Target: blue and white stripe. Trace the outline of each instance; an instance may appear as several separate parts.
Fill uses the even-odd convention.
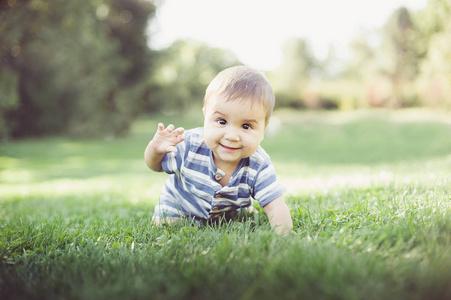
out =
[[[217,213],[233,209],[237,210],[251,205],[253,199],[257,200],[262,207],[283,194],[285,189],[277,180],[275,171],[269,157],[261,147],[250,157],[242,160],[232,176],[227,186],[221,186],[214,176],[218,174],[224,177],[225,173],[214,165],[211,151],[204,142],[203,127],[185,131],[186,140],[176,145],[178,152],[166,154],[162,162],[163,170],[170,175],[161,191],[160,201],[155,208],[154,218],[163,217],[169,217],[173,218],[186,217],[198,219],[208,219],[212,213]]]

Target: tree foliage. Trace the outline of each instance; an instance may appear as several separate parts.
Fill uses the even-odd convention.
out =
[[[311,108],[330,108],[351,109],[359,107],[387,107],[394,108],[418,106],[427,106],[441,108],[451,108],[451,1],[447,0],[430,0],[424,10],[412,12],[402,6],[390,15],[384,26],[376,32],[364,32],[350,43],[350,58],[342,64],[342,72],[333,76],[324,76],[323,72],[328,70],[330,61],[316,59],[302,39],[293,40],[285,46],[284,60],[281,66],[271,76],[278,98],[279,104]],[[322,75],[318,81],[318,74]]]
[[[311,101],[308,103],[308,94],[309,82],[313,77],[319,66],[319,64],[312,52],[307,42],[301,38],[292,38],[285,43],[283,47],[283,61],[279,68],[270,73],[269,76],[274,88],[278,105],[282,106],[301,107],[308,107],[312,105]]]
[[[138,104],[143,92],[142,81],[146,78],[150,68],[152,57],[147,45],[146,29],[149,19],[153,16],[155,8],[149,1],[133,0],[54,1],[29,0],[27,1],[9,1],[1,3],[0,25],[0,136],[18,137],[51,133],[65,133],[77,136],[102,135],[117,135],[126,132],[133,118],[139,110]]]
[[[432,107],[440,107],[451,108],[451,11],[451,1],[447,0],[430,0],[426,9],[420,12],[417,18],[418,24],[421,24],[421,35],[425,54],[419,66],[419,74],[416,81],[418,94],[422,100],[422,104]]]
[[[50,134],[56,133],[77,136],[105,135],[114,136],[126,133],[132,121],[141,112],[179,112],[201,103],[208,83],[220,71],[228,67],[241,64],[234,54],[227,50],[215,48],[191,40],[177,41],[162,51],[152,51],[148,46],[147,28],[157,8],[149,0],[97,0],[81,1],[9,0],[0,2],[0,138]],[[337,68],[337,61],[333,59],[333,53],[325,60],[319,60],[303,38],[294,38],[285,43],[283,63],[268,74],[277,97],[277,105],[301,108],[328,108],[351,109],[362,107],[397,107],[425,106],[451,109],[451,0],[429,0],[427,8],[414,13],[404,8],[396,9],[378,32],[364,32],[353,40],[350,46],[351,57]]]
[[[414,24],[410,13],[406,8],[402,7],[394,12],[383,29],[382,37],[383,37],[381,47],[382,51],[377,51],[377,57],[381,63],[378,70],[387,80],[390,86],[391,91],[389,96],[386,100],[385,106],[394,107],[410,106],[417,102],[415,93],[412,93],[412,83],[418,73],[418,63],[421,58],[416,41],[418,37],[418,31]]]
[[[232,52],[223,49],[213,48],[203,43],[190,40],[180,40],[175,42],[168,48],[160,52],[155,63],[153,75],[151,80],[153,88],[147,100],[147,111],[161,110],[167,113],[174,113],[186,110],[194,104],[197,108],[201,106],[205,93],[206,88],[212,79],[221,71],[226,68],[233,66],[240,65],[241,63]]]

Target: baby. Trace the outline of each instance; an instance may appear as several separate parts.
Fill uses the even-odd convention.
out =
[[[153,219],[155,223],[160,224],[166,222],[170,223],[181,218],[187,218],[198,221],[203,220],[212,220],[233,214],[252,205],[252,199],[256,199],[269,218],[271,227],[278,233],[286,235],[293,227],[291,216],[283,196],[284,189],[277,180],[275,171],[269,157],[260,145],[274,107],[275,98],[270,84],[264,75],[248,67],[240,66],[226,69],[218,74],[207,87],[203,108],[204,126],[186,131],[182,128],[175,129],[171,123],[166,129],[162,123],[158,124],[157,132],[145,150],[145,160],[148,167],[155,171],[164,171],[170,175],[162,189],[159,202],[155,208]]]

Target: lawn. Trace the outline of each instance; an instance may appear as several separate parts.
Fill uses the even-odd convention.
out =
[[[0,143],[0,299],[7,299],[361,299],[451,299],[451,114],[424,110],[371,110],[352,112],[308,112],[276,111],[263,144],[274,162],[279,178],[287,188],[286,199],[292,214],[295,229],[287,237],[281,237],[272,232],[263,213],[239,222],[217,226],[178,224],[172,227],[155,227],[150,224],[152,213],[166,175],[148,170],[143,160],[143,152],[159,121],[189,128],[202,125],[202,116],[193,112],[183,116],[147,116],[136,122],[129,136],[115,139],[75,140],[59,136]]]

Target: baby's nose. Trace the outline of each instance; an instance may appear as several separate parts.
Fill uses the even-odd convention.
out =
[[[226,132],[225,137],[225,138],[231,141],[239,141],[240,139],[239,133],[237,129],[230,127],[229,128]]]

